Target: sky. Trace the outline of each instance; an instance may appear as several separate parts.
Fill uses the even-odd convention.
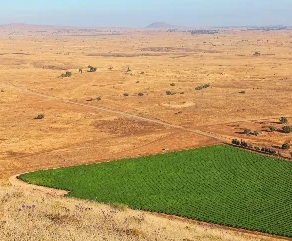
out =
[[[0,0],[0,24],[19,23],[50,25],[75,26],[94,27],[144,27],[154,22],[166,22],[173,25],[182,26],[248,26],[287,25],[292,26],[292,0],[102,0],[4,0]]]

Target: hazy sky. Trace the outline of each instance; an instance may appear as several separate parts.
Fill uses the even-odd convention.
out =
[[[24,23],[79,26],[92,26],[143,27],[153,22],[160,21],[167,22],[174,25],[199,26],[230,26],[263,25],[274,25],[279,24],[288,25],[292,25],[292,0],[102,0],[4,0],[0,0],[0,24],[13,23]]]

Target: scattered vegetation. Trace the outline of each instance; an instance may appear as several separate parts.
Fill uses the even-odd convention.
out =
[[[200,90],[205,89],[210,87],[210,84],[203,84],[205,85],[198,86],[194,89],[196,90]]]
[[[249,129],[244,129],[244,132],[243,133],[247,135],[251,135],[258,136],[260,133],[259,132],[255,130],[256,131],[252,131]]]
[[[287,133],[291,133],[292,129],[291,126],[284,126],[282,129],[284,133],[289,134]]]
[[[21,175],[22,180],[35,184],[61,189],[70,190],[68,196],[92,200],[104,203],[124,203],[131,208],[176,215],[217,224],[267,233],[277,235],[292,237],[292,207],[291,203],[292,189],[292,163],[279,160],[228,146],[220,145],[209,147],[173,153],[144,157],[113,162],[43,171]]]
[[[72,76],[72,72],[68,71],[65,71],[67,72],[60,75],[61,78],[70,77]]]
[[[37,119],[40,120],[45,118],[45,115],[44,114],[40,114],[33,119]]]
[[[175,95],[177,93],[170,91],[166,91],[166,95]]]
[[[282,145],[282,149],[287,150],[291,149],[290,148],[290,144],[289,143],[285,143]]]
[[[96,72],[97,70],[97,68],[90,65],[87,67],[89,68],[88,72]]]
[[[285,117],[281,117],[279,121],[281,124],[287,124],[288,123],[288,119]]]

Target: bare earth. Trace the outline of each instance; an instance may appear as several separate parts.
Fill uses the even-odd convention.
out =
[[[291,41],[292,31],[256,31],[224,30],[218,35],[192,35],[188,33],[167,33],[163,31],[123,29],[83,29],[12,25],[0,27],[0,181],[0,240],[216,240],[281,240],[276,238],[248,234],[208,225],[184,221],[131,210],[118,211],[105,205],[69,199],[22,186],[10,186],[8,180],[11,176],[28,171],[112,160],[216,144],[223,140],[230,140],[235,137],[263,147],[281,146],[285,142],[291,142],[292,135],[267,131],[270,126],[283,127],[276,123],[281,116],[292,117]],[[260,131],[260,136],[247,136],[241,133],[245,128]],[[197,91],[195,87],[210,83],[210,88]],[[88,64],[98,68],[96,73],[87,72]],[[68,70],[74,75],[68,78],[58,78]],[[46,115],[42,121],[33,119],[40,114]],[[166,95],[166,91],[176,92],[174,95]],[[281,151],[283,155],[289,157],[289,152]],[[83,74],[78,73],[79,68],[83,68]],[[257,50],[261,56],[253,55]],[[80,206],[87,209],[80,211]],[[132,70],[126,74],[128,67]]]

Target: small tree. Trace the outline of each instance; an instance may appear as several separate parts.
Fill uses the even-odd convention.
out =
[[[233,145],[240,145],[240,141],[236,139],[233,139],[232,142]]]
[[[290,148],[290,147],[289,143],[285,143],[282,145],[282,149],[285,150],[289,150]]]
[[[288,119],[285,117],[281,117],[279,121],[280,121],[281,124],[285,124],[288,123]]]
[[[287,133],[291,133],[292,129],[291,130],[291,126],[285,126],[282,128],[283,132],[289,134]]]

